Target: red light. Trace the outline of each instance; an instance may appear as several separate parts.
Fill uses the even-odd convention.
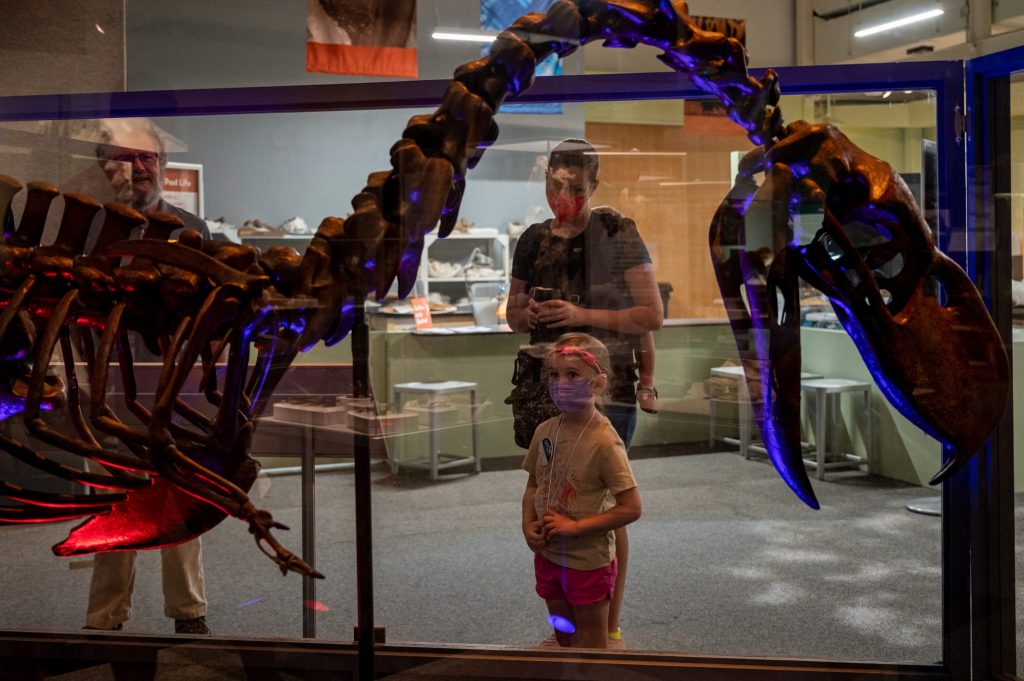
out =
[[[67,539],[52,548],[57,556],[69,556],[108,551],[122,551],[159,548],[175,545],[197,537],[220,523],[227,516],[224,512],[185,493],[162,478],[155,478],[152,485],[142,490],[128,492],[126,501],[114,505],[109,513],[93,516],[71,530]]]

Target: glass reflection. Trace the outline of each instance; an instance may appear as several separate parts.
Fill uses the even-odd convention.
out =
[[[537,646],[554,631],[536,594],[531,556],[520,533],[523,449],[516,447],[509,396],[514,358],[529,338],[506,327],[510,271],[518,243],[529,226],[552,217],[545,194],[545,161],[553,146],[566,137],[584,137],[594,143],[603,164],[593,200],[633,219],[650,255],[665,325],[655,335],[657,414],[639,410],[629,460],[644,497],[644,517],[631,527],[630,565],[621,618],[621,640],[628,649],[711,654],[930,661],[941,656],[939,519],[905,511],[905,504],[930,492],[922,488],[939,461],[939,447],[894,412],[873,388],[868,415],[860,401],[845,398],[830,412],[808,392],[800,418],[808,442],[823,411],[841,450],[871,458],[871,474],[856,466],[814,484],[824,509],[816,514],[800,506],[762,458],[734,369],[738,357],[708,255],[708,227],[751,144],[710,102],[570,103],[559,117],[502,117],[502,136],[469,177],[460,228],[447,240],[428,241],[415,292],[432,315],[418,330],[410,302],[387,298],[369,307],[372,401],[350,396],[351,345],[318,346],[296,358],[296,374],[258,427],[253,449],[266,471],[253,484],[253,497],[293,530],[283,534],[293,548],[301,544],[303,484],[295,470],[304,447],[316,454],[315,499],[316,567],[326,575],[312,599],[303,596],[300,579],[280,579],[239,522],[225,522],[203,537],[211,629],[223,635],[302,637],[305,612],[315,611],[317,638],[349,641],[356,618],[352,474],[348,465],[355,430],[369,431],[373,446],[376,619],[390,642]],[[203,212],[215,236],[257,246],[305,246],[311,230],[327,215],[345,216],[368,174],[387,167],[387,151],[413,110],[158,120],[169,141],[169,162],[202,166]],[[836,122],[862,148],[889,161],[928,206],[926,140],[934,140],[935,104],[926,92],[884,99],[878,94],[785,98],[786,118]],[[57,561],[48,551],[68,527],[3,528],[21,558],[9,568],[37,590],[0,596],[0,622],[8,628],[78,629],[84,614],[91,561]],[[24,180],[41,179],[107,199],[94,145],[74,124],[5,125],[0,132],[0,168]],[[806,286],[799,291],[804,373],[869,382],[870,378],[827,301]],[[167,632],[155,555],[141,555],[129,632]],[[795,232],[809,240],[821,216],[800,214]],[[877,264],[879,271],[896,272],[901,264],[893,258]],[[864,231],[865,244],[880,237]]]

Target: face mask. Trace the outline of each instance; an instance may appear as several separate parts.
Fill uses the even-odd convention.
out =
[[[586,202],[586,197],[577,197],[566,194],[551,192],[547,192],[547,198],[549,205],[557,219],[561,222],[569,221],[576,217],[581,213]]]
[[[549,394],[556,407],[562,412],[580,411],[588,407],[593,397],[591,389],[591,380],[586,378],[561,381],[549,380]]]

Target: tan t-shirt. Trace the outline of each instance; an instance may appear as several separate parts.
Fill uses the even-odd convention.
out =
[[[564,516],[577,520],[603,513],[615,505],[615,495],[637,486],[623,443],[606,417],[599,412],[576,444],[578,431],[571,433],[565,428],[559,429],[561,416],[544,421],[536,430],[521,468],[534,474],[538,485],[535,500],[535,509],[539,520],[549,506]],[[554,536],[540,553],[556,564],[574,569],[591,570],[609,565],[614,557],[614,532],[609,532],[570,538]]]

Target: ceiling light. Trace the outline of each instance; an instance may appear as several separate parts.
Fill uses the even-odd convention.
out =
[[[481,43],[492,43],[496,38],[498,33],[467,29],[435,29],[432,35],[433,39],[440,40],[465,41]]]
[[[854,37],[864,37],[887,31],[899,27],[937,17],[945,13],[943,9],[934,9],[880,24],[859,30],[854,33]]]
[[[882,99],[886,99],[888,98],[892,95],[892,91],[886,91],[881,95]]]

